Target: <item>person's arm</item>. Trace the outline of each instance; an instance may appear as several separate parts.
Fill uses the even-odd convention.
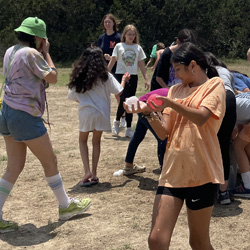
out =
[[[161,52],[159,49],[156,53],[157,57],[154,64],[151,68],[153,71],[155,69],[157,65],[160,58]]]
[[[57,71],[53,62],[50,56],[49,52],[49,48],[50,44],[49,45],[48,39],[44,39],[43,41],[42,52],[43,55],[45,60],[46,60],[49,66],[52,70],[50,73],[45,76],[44,80],[49,83],[56,83],[57,81]]]
[[[147,68],[153,60],[153,58],[151,56],[150,59],[147,63],[145,67]]]
[[[204,124],[212,114],[212,112],[205,107],[202,106],[197,109],[196,108],[188,107],[182,104],[175,101],[168,97],[157,96],[156,98],[163,101],[163,104],[160,106],[155,105],[155,103],[151,101],[151,103],[155,108],[156,109],[152,109],[148,104],[140,102],[138,102],[137,109],[134,109],[134,107],[132,104],[132,111],[131,109],[130,111],[126,104],[124,107],[128,113],[149,113],[153,111],[156,112],[161,112],[164,108],[169,107],[176,111],[178,113],[185,117],[192,122],[199,126],[203,126]]]
[[[112,69],[117,59],[115,58],[117,57],[112,56],[110,61],[109,62],[107,67],[109,72],[111,72]]]
[[[185,117],[189,120],[194,123],[198,126],[203,126],[204,124],[209,118],[212,114],[212,112],[208,109],[206,107],[200,106],[198,109],[186,106],[168,97],[160,97],[162,96],[156,97],[156,98],[163,101],[163,105],[159,106],[155,105],[151,100],[152,105],[156,108],[156,112],[157,111],[163,110],[163,108],[168,107],[172,108],[174,110],[178,113]]]
[[[163,79],[163,78],[156,76],[156,80],[160,85],[162,88],[168,88],[168,86]]]
[[[121,85],[123,88],[124,90],[126,82],[128,82],[130,78],[130,74],[126,72],[123,76],[122,78]],[[119,106],[120,100],[120,95],[122,94],[123,90],[121,92],[115,95],[115,97],[117,101],[117,102]]]
[[[144,60],[142,60],[138,62],[138,66],[140,69],[143,76],[145,80],[145,88],[148,89],[149,89],[150,84],[146,73],[145,63]]]

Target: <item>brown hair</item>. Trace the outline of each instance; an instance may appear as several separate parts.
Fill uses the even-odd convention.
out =
[[[139,35],[137,30],[135,26],[133,25],[129,25],[125,26],[125,27],[122,34],[121,41],[121,42],[125,42],[126,40],[125,36],[128,31],[131,30],[135,32],[135,40],[134,38],[133,43],[138,44],[139,44]]]
[[[157,45],[156,50],[157,48],[157,51],[161,49],[164,49],[165,47],[164,43],[160,42],[158,42]]]
[[[113,29],[115,32],[118,32],[118,26],[117,28],[118,24],[119,26],[120,20],[117,19],[113,14],[109,13],[110,14],[107,14],[103,17],[102,22],[102,26],[103,24],[104,31],[106,31],[104,25],[104,21],[107,17],[108,18],[113,21],[114,24]]]

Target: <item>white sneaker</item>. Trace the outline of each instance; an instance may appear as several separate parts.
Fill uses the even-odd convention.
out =
[[[114,120],[113,123],[112,129],[112,133],[115,135],[118,135],[119,133],[119,129],[120,121],[118,121]]]
[[[134,134],[134,131],[132,131],[131,127],[129,128],[127,128],[125,133],[125,137],[127,137],[132,138]]]
[[[120,127],[121,127],[125,128],[126,126],[126,121],[125,117],[121,117]]]

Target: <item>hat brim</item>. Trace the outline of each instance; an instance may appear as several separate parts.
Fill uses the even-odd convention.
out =
[[[32,29],[31,29],[28,27],[21,26],[15,29],[13,30],[17,32],[22,32],[30,35],[40,37],[45,39],[47,38],[46,34],[43,33],[45,32],[39,32],[38,30],[36,34],[35,34]]]

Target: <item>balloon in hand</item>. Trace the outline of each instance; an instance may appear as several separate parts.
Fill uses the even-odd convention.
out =
[[[156,98],[156,97],[160,95],[155,94],[151,94],[153,95],[150,95],[147,101],[147,102],[152,109],[155,110],[155,108],[152,104],[151,101],[153,101],[156,105],[160,106],[163,105],[163,101]]]

